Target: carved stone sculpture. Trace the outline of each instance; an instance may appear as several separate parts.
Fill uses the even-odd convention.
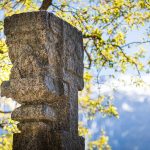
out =
[[[12,119],[19,121],[18,127],[22,133],[14,134],[13,149],[16,150],[84,150],[84,139],[78,136],[78,91],[83,89],[83,45],[81,32],[64,21],[52,14],[45,11],[39,11],[37,12],[33,12],[18,14],[6,18],[4,22],[4,30],[6,37],[6,41],[9,48],[9,56],[13,65],[9,81],[3,82],[2,87],[2,95],[15,99],[21,106],[13,111],[12,115]]]

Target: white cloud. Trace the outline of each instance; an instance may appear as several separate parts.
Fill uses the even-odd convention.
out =
[[[124,102],[123,104],[122,102],[122,110],[128,112],[133,112],[134,110],[135,109],[128,104]]]
[[[140,78],[133,78],[132,76],[128,75],[122,75],[117,79],[111,79],[113,78],[108,79],[105,83],[100,85],[100,90],[98,90],[98,86],[94,85],[93,87],[93,91],[95,94],[99,92],[102,94],[109,95],[113,95],[114,93],[114,91],[116,91],[123,94],[125,96],[132,97],[133,99],[131,100],[140,101],[138,102],[143,102],[145,99],[145,97],[150,97],[150,76],[148,75],[142,76],[142,80],[145,81],[142,83]],[[136,83],[139,83],[141,84],[138,87],[137,84]],[[136,82],[135,84],[135,80]],[[150,101],[150,98],[149,99]]]

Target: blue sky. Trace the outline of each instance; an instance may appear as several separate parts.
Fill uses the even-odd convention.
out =
[[[106,132],[106,133],[109,137],[109,142],[113,149],[116,150],[141,150],[150,149],[150,135],[148,131],[150,130],[150,120],[149,116],[150,112],[149,106],[150,108],[150,80],[149,76],[145,76],[144,78],[147,83],[147,85],[141,86],[130,85],[130,76],[126,75],[123,75],[119,77],[123,79],[127,82],[125,84],[115,79],[111,80],[107,80],[101,87],[101,94],[110,95],[114,96],[114,103],[115,105],[118,109],[120,116],[120,118],[118,119],[106,117],[107,118],[102,118],[100,114],[98,114],[96,119],[94,120],[96,121],[91,122],[90,128],[90,132],[94,135],[92,138],[98,138],[101,128],[103,128]],[[93,92],[97,93],[97,89],[94,85],[93,90]],[[113,88],[115,84],[116,89],[114,92]]]

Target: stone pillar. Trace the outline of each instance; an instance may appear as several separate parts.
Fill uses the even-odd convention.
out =
[[[3,82],[2,87],[2,95],[15,99],[21,106],[13,111],[12,115],[12,119],[19,121],[18,127],[22,133],[14,134],[13,147],[14,150],[84,150],[84,139],[78,135],[78,91],[83,89],[84,84],[83,81],[83,49],[82,34],[74,27],[52,14],[45,11],[40,11],[38,12],[33,12],[18,14],[6,18],[4,22],[4,30],[6,37],[6,41],[9,48],[9,56],[13,65],[9,81]]]

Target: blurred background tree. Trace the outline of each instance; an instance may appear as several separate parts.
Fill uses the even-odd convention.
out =
[[[12,66],[8,56],[8,48],[5,42],[5,37],[3,31],[3,21],[5,17],[24,12],[34,11],[43,10],[48,10],[77,28],[83,33],[84,46],[85,58],[84,56],[85,72],[84,76],[85,82],[85,89],[80,94],[79,106],[80,110],[79,115],[87,118],[87,120],[93,120],[96,114],[100,113],[104,116],[114,116],[118,118],[119,116],[117,109],[113,104],[112,97],[110,96],[102,95],[99,91],[93,99],[92,92],[93,85],[96,85],[99,90],[100,88],[100,79],[103,74],[102,69],[106,70],[110,70],[108,74],[110,78],[115,78],[118,73],[126,73],[129,68],[135,70],[140,79],[140,83],[143,80],[140,78],[141,72],[149,73],[150,61],[144,48],[138,46],[145,44],[150,43],[149,36],[150,38],[150,29],[149,25],[150,17],[150,0],[88,0],[84,1],[80,0],[44,0],[46,1],[38,0],[1,0],[0,3],[0,72],[0,83],[5,80],[9,79],[10,70]],[[10,112],[0,109],[1,119],[1,126],[6,132],[0,136],[0,149],[4,149],[8,150],[11,149],[12,139],[12,133],[17,131],[15,122],[10,119]],[[108,150],[111,149],[108,143],[108,138],[103,130],[100,137],[100,138],[95,141],[91,141],[88,145],[89,149],[97,149],[101,150],[104,149]],[[135,29],[140,30],[145,34],[145,39],[131,41],[127,40],[128,33]],[[91,136],[86,125],[81,118],[79,124],[79,131],[82,136]],[[137,50],[128,52],[129,48],[131,50],[132,46],[136,46]]]

